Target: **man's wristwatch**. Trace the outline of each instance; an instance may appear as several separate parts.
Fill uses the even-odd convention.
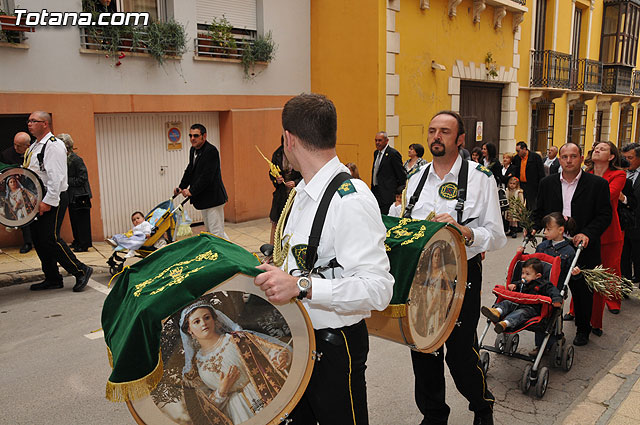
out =
[[[305,298],[307,296],[308,292],[311,288],[312,285],[310,277],[302,276],[297,281],[297,286],[299,290],[299,295],[298,293],[297,299],[301,300]]]
[[[465,242],[465,246],[470,247],[474,242],[474,233],[472,229],[468,229],[471,231],[471,235],[469,238],[465,237],[464,236]]]

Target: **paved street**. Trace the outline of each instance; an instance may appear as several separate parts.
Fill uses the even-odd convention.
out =
[[[107,292],[108,274],[96,274],[85,292],[78,294],[71,292],[72,278],[65,278],[65,289],[36,293],[29,291],[26,284],[0,288],[0,396],[3,406],[0,424],[135,424],[124,404],[109,403],[104,397],[105,383],[110,371],[103,339],[91,333],[100,328],[101,307]],[[575,367],[568,373],[552,368],[548,392],[542,400],[537,400],[533,394],[523,395],[518,386],[526,362],[492,354],[488,380],[489,387],[496,396],[496,424],[558,424],[586,395],[585,389],[607,374],[618,354],[618,349],[634,343],[637,316],[640,311],[640,301],[635,292],[631,299],[624,302],[621,314],[616,317],[605,311],[604,335],[600,338],[592,336],[589,346],[576,348]],[[413,402],[413,378],[408,348],[372,336],[367,378],[368,382],[371,424],[378,425],[419,423],[420,416]],[[494,284],[505,278],[507,266],[519,242],[510,239],[506,249],[488,255],[484,263],[485,287],[482,300],[489,305],[494,298],[490,291]],[[448,399],[452,408],[450,424],[470,424],[473,416],[467,409],[467,404],[448,377]],[[519,351],[526,352],[533,347],[532,333],[525,332],[521,336]],[[566,327],[567,337],[572,340],[575,328],[571,322]],[[495,333],[490,329],[485,343],[493,344]],[[486,322],[480,321],[479,332]]]

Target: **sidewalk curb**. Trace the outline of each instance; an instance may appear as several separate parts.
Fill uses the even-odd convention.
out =
[[[0,274],[0,288],[21,284],[34,282],[40,280],[44,280],[44,274],[41,269],[35,269],[21,270],[16,272],[4,273]],[[105,266],[90,265],[93,269],[95,273],[109,273],[109,267]],[[62,273],[63,277],[72,276],[65,271],[60,272]]]

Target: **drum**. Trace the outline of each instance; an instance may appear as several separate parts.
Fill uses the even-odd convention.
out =
[[[366,323],[370,334],[404,344],[420,352],[430,353],[441,347],[449,336],[455,325],[463,303],[467,274],[466,253],[462,235],[455,227],[441,223],[384,216],[383,219],[388,230],[385,243],[391,266],[391,272],[395,279],[394,294],[390,305],[383,312],[373,311]]]
[[[45,191],[44,186],[37,174],[29,169],[9,166],[0,170],[0,224],[5,226],[14,228],[23,227],[31,223],[37,216],[39,211],[38,207],[44,196]]]
[[[261,290],[254,283],[252,268],[259,263],[249,252],[241,261],[232,253],[243,249],[206,233],[166,246],[125,270],[121,276],[126,275],[129,269],[143,271],[159,261],[166,261],[160,273],[149,272],[161,278],[187,274],[188,278],[178,284],[187,292],[210,286],[203,294],[183,305],[163,320],[159,345],[161,374],[154,380],[152,372],[141,380],[158,381],[149,387],[148,394],[138,398],[128,389],[127,405],[137,424],[232,424],[255,425],[283,423],[302,396],[310,378],[314,363],[315,343],[312,325],[306,311],[298,300],[279,307],[269,303]],[[139,286],[148,282],[137,279],[127,281],[128,289],[118,288],[122,279],[115,284],[114,290],[122,289],[127,304],[131,298],[160,295],[173,298],[171,294],[157,291],[167,285],[166,281]],[[191,258],[209,258],[211,264],[176,262],[177,255],[183,253],[185,248]],[[105,335],[109,348],[119,346],[107,331],[113,325],[107,324]],[[230,272],[228,261],[245,263]],[[194,245],[200,238],[206,242],[194,252]],[[149,312],[141,315],[143,321],[149,322]],[[134,354],[132,347],[123,351],[129,356]],[[201,278],[210,280],[208,285],[197,278]],[[129,381],[134,386],[141,379]]]

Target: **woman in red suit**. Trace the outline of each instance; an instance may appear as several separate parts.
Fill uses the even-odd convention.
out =
[[[602,177],[608,181],[610,190],[610,200],[613,213],[612,221],[601,237],[601,258],[603,267],[611,269],[616,275],[621,276],[620,261],[624,239],[624,235],[620,226],[617,210],[618,200],[626,181],[626,173],[619,168],[620,160],[619,151],[615,145],[607,140],[594,144],[591,158],[592,162],[588,166],[586,171]],[[611,313],[618,314],[620,310],[621,300],[616,298],[606,298],[594,292],[591,322],[593,333],[598,336],[602,335],[602,321],[605,302]]]

